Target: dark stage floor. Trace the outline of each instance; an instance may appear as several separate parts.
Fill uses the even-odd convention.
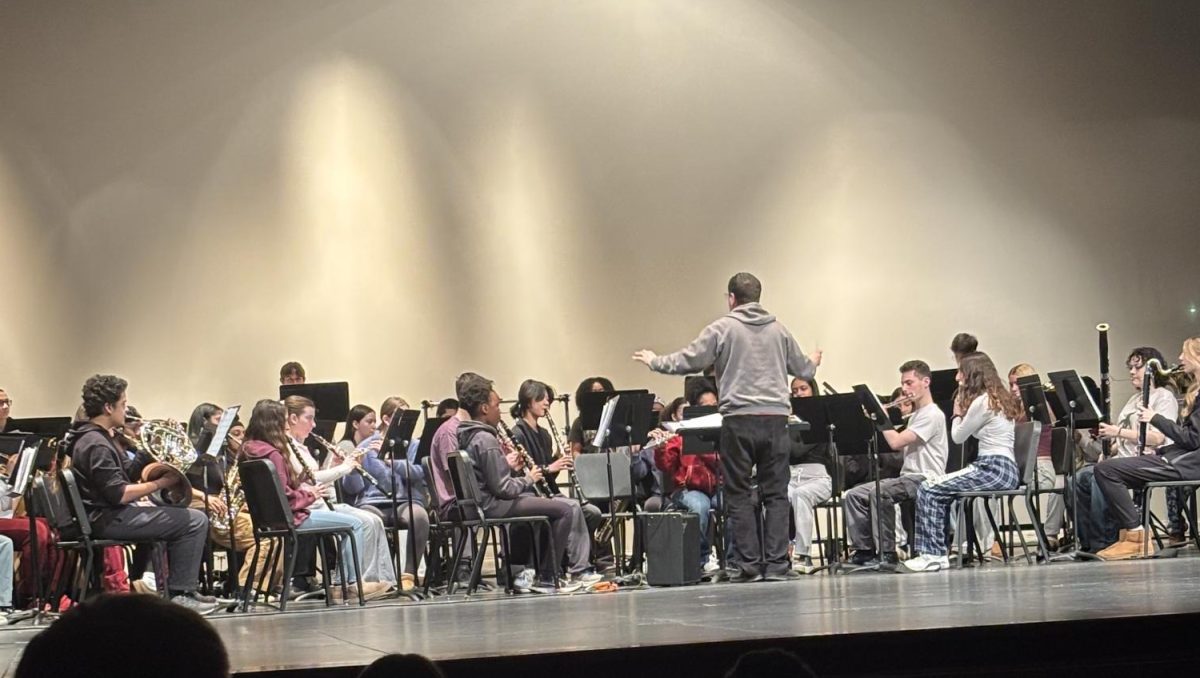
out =
[[[223,614],[211,618],[226,643],[237,673],[306,671],[341,676],[389,652],[416,652],[444,662],[450,676],[478,670],[480,662],[506,672],[571,667],[571,675],[683,675],[668,667],[689,667],[687,676],[721,675],[740,651],[779,644],[806,656],[821,675],[928,673],[928,656],[938,657],[938,671],[951,676],[985,663],[992,674],[1019,671],[1038,673],[1061,655],[1068,674],[1083,667],[1064,650],[1070,643],[1089,642],[1087,656],[1096,662],[1092,675],[1126,664],[1190,662],[1200,611],[1200,557],[1171,560],[1005,567],[998,564],[940,574],[817,576],[790,583],[724,584],[550,597],[529,596],[400,604],[374,603],[365,608],[311,609],[287,613]],[[0,665],[10,667],[34,629],[15,627],[0,633]],[[1121,652],[1122,638],[1134,645]],[[1186,631],[1177,644],[1171,634]]]

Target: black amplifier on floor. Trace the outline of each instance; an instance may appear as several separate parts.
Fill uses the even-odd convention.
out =
[[[643,514],[647,571],[647,583],[652,586],[675,586],[697,583],[701,578],[699,526],[698,516],[690,513],[667,512]]]

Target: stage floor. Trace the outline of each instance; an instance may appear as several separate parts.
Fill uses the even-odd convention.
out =
[[[220,614],[209,617],[226,642],[235,672],[244,673],[359,667],[386,653],[417,653],[442,661],[620,650],[687,645],[820,637],[850,637],[863,635],[1131,618],[1200,613],[1200,557],[1185,557],[1169,560],[1036,566],[991,564],[985,567],[925,575],[816,575],[793,583],[707,584],[677,588],[622,591],[617,593],[506,597],[495,595],[469,600],[435,600],[418,603],[383,602],[328,610],[308,607],[285,613]],[[22,624],[0,632],[0,665],[13,669],[20,649],[36,631]]]

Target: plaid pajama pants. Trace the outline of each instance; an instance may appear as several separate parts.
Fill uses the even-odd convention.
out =
[[[918,491],[917,504],[915,549],[918,554],[937,556],[947,555],[946,532],[947,517],[956,493],[970,491],[1009,490],[1019,486],[1019,474],[1017,466],[1012,460],[1000,455],[985,455],[965,468],[936,482],[923,484]]]

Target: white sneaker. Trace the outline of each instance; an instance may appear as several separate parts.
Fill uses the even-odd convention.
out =
[[[711,552],[708,558],[702,568],[703,572],[707,574],[718,571],[720,567],[718,560]]]
[[[949,569],[949,559],[947,555],[939,556],[934,556],[922,554],[903,562],[903,566],[907,571],[916,573],[945,571]]]
[[[587,571],[576,576],[570,576],[567,580],[579,583],[582,587],[587,587],[604,580],[604,576],[594,571]]]
[[[797,562],[794,568],[795,571],[801,574],[812,574],[816,569],[812,561],[811,557],[806,557]]]
[[[531,593],[536,582],[535,572],[531,569],[523,569],[513,581],[513,587],[516,592],[521,593]]]

